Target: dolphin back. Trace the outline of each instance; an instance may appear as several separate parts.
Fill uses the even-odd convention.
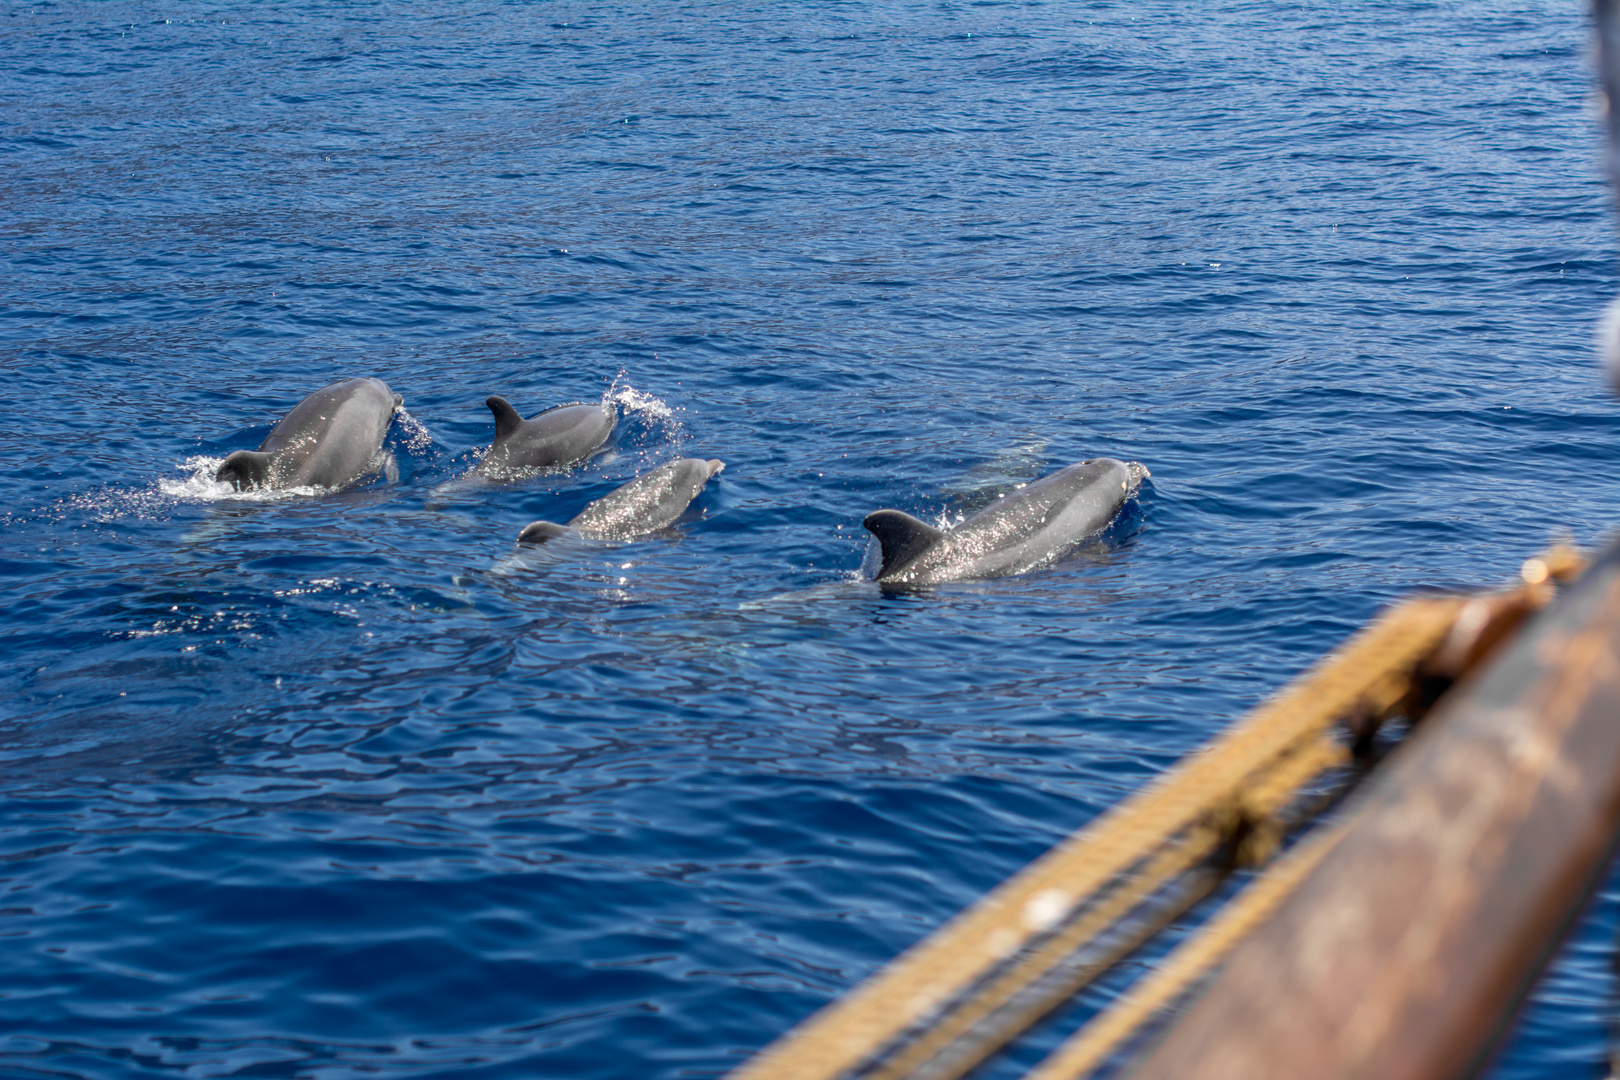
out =
[[[367,473],[380,450],[393,416],[403,400],[377,378],[356,378],[334,383],[307,396],[278,422],[256,451],[238,451],[228,456],[217,471],[216,480],[229,481],[236,490],[309,486],[332,488],[346,486]]]
[[[1108,457],[1075,464],[1005,495],[951,530],[939,531],[899,511],[883,510],[868,516],[863,524],[878,537],[884,555],[877,581],[896,584],[921,584],[1018,574],[1053,561],[1080,542],[1106,528],[1148,471]]]
[[[960,573],[953,576],[984,577],[1018,573],[1053,561],[1076,544],[1105,530],[1138,483],[1124,462],[1111,458],[1099,458],[1066,467],[996,501],[952,531],[950,545],[961,560]]]
[[[711,478],[725,468],[722,461],[711,459],[682,458],[672,461],[636,478],[586,506],[569,524],[582,535],[593,539],[622,540],[654,532],[672,525],[685,511]]]
[[[613,408],[599,404],[573,404],[554,407],[526,420],[521,419],[515,409],[502,397],[492,396],[485,401],[494,416],[496,432],[490,449],[478,466],[479,473],[499,478],[502,474],[532,469],[569,465],[587,458],[604,444],[612,433],[617,417]]]
[[[382,446],[397,406],[396,396],[383,381],[375,378],[355,378],[333,384],[306,397],[276,425],[259,449],[271,455],[270,486],[341,488],[365,475]]]

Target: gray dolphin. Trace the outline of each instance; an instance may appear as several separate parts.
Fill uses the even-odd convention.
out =
[[[862,525],[879,539],[882,561],[876,579],[879,583],[924,584],[1016,574],[1046,563],[1079,541],[1106,528],[1149,471],[1143,465],[1108,458],[1100,458],[1070,466],[1008,494],[949,531],[938,529],[902,512],[886,508],[867,515]]]
[[[229,481],[237,491],[255,488],[342,487],[364,476],[380,449],[394,414],[403,400],[378,378],[356,378],[334,383],[309,395],[281,419],[256,451],[238,451],[227,456],[216,473],[216,481]]]
[[[586,458],[605,443],[617,421],[614,410],[602,404],[570,404],[547,409],[525,421],[503,397],[491,396],[486,402],[494,417],[496,432],[491,448],[476,468],[480,474],[499,478],[523,470],[571,464]]]
[[[704,488],[708,480],[725,468],[722,461],[711,459],[682,458],[667,463],[636,478],[588,505],[565,526],[547,521],[536,521],[525,527],[518,536],[518,543],[539,543],[573,532],[586,538],[604,540],[625,540],[657,531],[674,523]]]

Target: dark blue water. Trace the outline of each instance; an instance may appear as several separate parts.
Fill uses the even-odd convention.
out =
[[[1417,587],[1497,584],[1560,529],[1593,544],[1620,519],[1620,409],[1591,360],[1592,323],[1617,286],[1582,10],[1572,2],[1380,3],[209,3],[10,3],[0,13],[0,650],[0,1072],[9,1077],[714,1077],[829,1000],[1052,843],[1204,741],[1391,600]],[[864,513],[886,505],[949,521],[1054,468],[1102,453],[1147,463],[1152,487],[1108,539],[1060,566],[1016,578],[886,595],[866,579]],[[405,397],[389,476],[337,495],[231,499],[206,478],[312,389],[349,375],[378,375]],[[1600,1076],[1620,885],[1610,884],[1539,990],[1495,1077]],[[728,462],[674,534],[514,558],[514,534],[534,517],[564,518],[631,475],[680,452]],[[623,414],[613,454],[571,474],[488,488],[460,483],[493,434],[483,397],[498,391],[524,409],[608,397]]]

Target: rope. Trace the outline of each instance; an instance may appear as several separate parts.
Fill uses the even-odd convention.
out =
[[[1389,611],[1204,750],[1046,854],[842,1000],[827,1007],[733,1074],[733,1080],[833,1080],[853,1072],[876,1079],[920,1075],[939,1080],[959,1076],[1101,970],[1100,964],[1070,964],[1065,976],[1052,976],[1088,941],[1094,941],[1151,898],[1234,835],[1248,838],[1239,859],[1263,859],[1281,838],[1274,816],[1304,782],[1345,759],[1345,752],[1328,733],[1343,719],[1371,725],[1400,708],[1422,663],[1446,640],[1464,600],[1441,597],[1414,600]],[[1140,938],[1129,930],[1100,945],[1097,955],[1113,958]],[[1170,919],[1199,898],[1160,897]]]
[[[1324,829],[1301,842],[1227,906],[1199,932],[1172,952],[1156,970],[1042,1061],[1024,1080],[1079,1080],[1104,1062],[1131,1034],[1186,991],[1194,982],[1224,959],[1225,955],[1279,906],[1336,845],[1345,832],[1344,824]]]

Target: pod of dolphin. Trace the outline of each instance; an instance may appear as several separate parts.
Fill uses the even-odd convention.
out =
[[[882,509],[867,515],[862,525],[877,538],[882,554],[875,580],[886,585],[920,585],[1014,574],[1039,566],[1107,527],[1150,472],[1140,463],[1098,458],[1067,467],[1004,496],[951,529],[939,529],[898,510]],[[305,487],[342,488],[364,477],[380,451],[392,419],[404,401],[379,378],[354,378],[335,383],[310,394],[276,424],[257,450],[230,453],[215,475],[238,490]],[[671,526],[725,464],[715,459],[679,458],[645,473],[589,504],[566,524],[535,520],[520,531],[517,543],[541,543],[566,534],[597,540],[625,541]],[[606,443],[616,423],[616,413],[606,405],[572,404],[549,408],[525,420],[504,397],[487,398],[496,427],[493,443],[474,471],[491,480],[519,478],[537,469],[565,467],[586,460]]]

